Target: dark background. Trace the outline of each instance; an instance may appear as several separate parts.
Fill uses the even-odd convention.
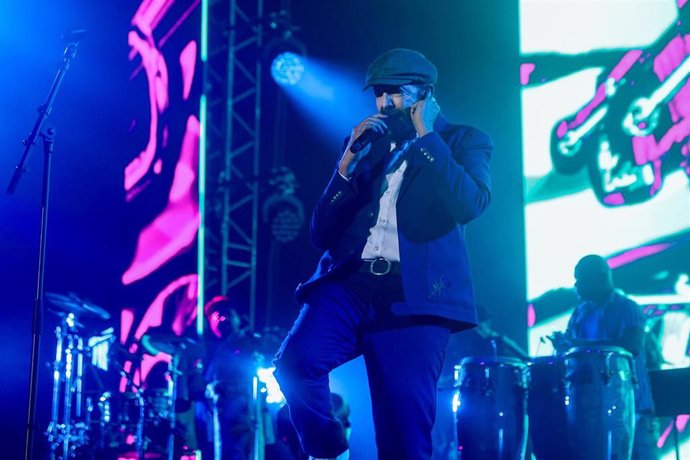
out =
[[[45,287],[47,292],[73,291],[116,314],[132,293],[123,290],[119,280],[131,257],[135,234],[127,225],[122,184],[123,167],[131,160],[126,133],[132,106],[140,104],[129,91],[126,35],[136,2],[35,1],[7,5],[0,21],[0,52],[4,58],[0,78],[0,187],[5,188],[23,151],[21,143],[36,119],[36,108],[45,98],[62,55],[61,33],[67,28],[84,27],[89,31],[66,78],[49,121],[57,130],[52,173],[51,203]],[[440,74],[435,94],[447,118],[454,122],[473,125],[489,133],[497,146],[492,163],[493,195],[490,209],[466,229],[478,300],[493,310],[495,328],[524,344],[526,326],[519,104],[518,2],[434,0],[423,5],[417,2],[351,0],[347,2],[305,1],[292,3],[292,18],[310,57],[336,62],[363,79],[369,62],[380,53],[396,46],[418,49],[437,65]],[[28,171],[14,195],[0,194],[0,287],[2,293],[0,331],[0,381],[3,415],[0,419],[0,432],[7,458],[18,458],[22,453],[31,337],[31,313],[35,291],[42,167],[40,141],[33,152]],[[280,161],[294,171],[300,184],[297,194],[309,214],[328,178],[338,154],[339,138],[326,143],[314,134],[311,123],[290,100],[285,100],[283,114],[274,110],[283,90],[268,83],[264,85],[265,123],[274,127],[277,114],[285,132],[284,146],[264,145],[263,164],[272,165],[277,151],[282,155]],[[298,311],[292,292],[296,284],[309,276],[319,255],[303,232],[294,242],[281,244],[264,240],[259,252],[260,280],[271,282],[270,292],[259,282],[261,322],[288,328]],[[54,317],[46,315],[39,379],[39,423],[47,418],[50,371],[44,364],[52,360]]]

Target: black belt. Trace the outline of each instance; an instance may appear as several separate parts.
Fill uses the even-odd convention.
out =
[[[374,259],[366,259],[362,260],[358,271],[375,275],[380,276],[391,274],[398,275],[400,274],[400,263],[386,259],[386,258],[381,257]]]

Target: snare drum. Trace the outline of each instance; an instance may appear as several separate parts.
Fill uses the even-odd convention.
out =
[[[526,393],[525,367],[519,360],[501,357],[494,358],[476,357],[464,358],[456,368],[456,385],[458,405],[455,416],[455,429],[460,460],[482,460],[489,459],[504,460],[523,459],[525,454],[527,434]]]

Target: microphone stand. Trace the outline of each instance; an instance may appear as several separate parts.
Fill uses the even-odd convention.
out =
[[[42,198],[36,294],[33,311],[32,328],[32,340],[29,387],[29,396],[26,423],[25,452],[25,460],[29,460],[34,457],[33,450],[35,431],[37,380],[38,364],[44,309],[44,282],[48,208],[49,202],[50,168],[55,132],[54,128],[48,128],[45,133],[41,133],[41,129],[45,121],[51,112],[54,100],[72,61],[75,57],[79,40],[83,35],[83,31],[70,31],[63,36],[67,41],[61,65],[57,73],[45,103],[38,108],[39,115],[28,138],[23,141],[25,149],[6,190],[8,194],[13,194],[22,176],[27,170],[26,165],[32,148],[38,136],[42,136],[44,149],[44,160]]]
[[[501,342],[523,361],[528,361],[530,358],[528,354],[514,341],[510,338],[502,334],[498,334],[497,337]]]

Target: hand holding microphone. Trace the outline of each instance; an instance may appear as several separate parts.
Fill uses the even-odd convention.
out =
[[[386,115],[378,113],[365,119],[353,128],[347,147],[339,163],[339,170],[340,174],[346,177],[350,177],[358,161],[365,156],[369,150],[367,147],[374,141],[383,136],[388,132],[388,128],[384,120]]]

